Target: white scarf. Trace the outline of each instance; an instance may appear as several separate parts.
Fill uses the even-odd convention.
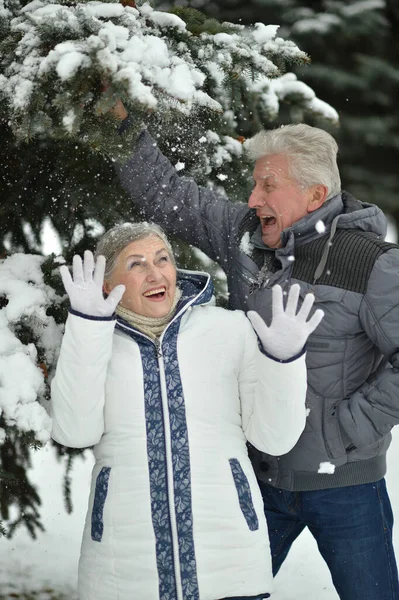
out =
[[[149,337],[154,340],[158,338],[172,319],[175,313],[177,304],[181,297],[181,291],[177,286],[176,288],[174,298],[169,312],[164,317],[147,317],[136,313],[120,305],[117,306],[116,313],[118,315],[133,326]]]

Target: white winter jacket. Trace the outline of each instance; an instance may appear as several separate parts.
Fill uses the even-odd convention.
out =
[[[306,372],[304,355],[284,364],[260,353],[256,336],[243,312],[229,311],[209,305],[212,295],[212,285],[207,274],[179,271],[179,285],[183,293],[174,318],[163,333],[157,345],[122,320],[95,318],[71,313],[68,318],[52,390],[53,439],[62,444],[79,448],[93,446],[96,457],[79,567],[79,600],[213,600],[237,598],[259,599],[268,597],[272,584],[268,537],[261,495],[247,454],[246,441],[268,454],[280,455],[289,451],[295,444],[305,425]]]

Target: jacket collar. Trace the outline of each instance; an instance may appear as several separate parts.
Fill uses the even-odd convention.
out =
[[[175,314],[163,332],[161,338],[162,338],[171,325],[180,319],[187,311],[191,307],[199,305],[214,304],[214,288],[213,283],[209,274],[205,272],[201,272],[177,269],[177,284],[181,290],[182,294],[181,298],[176,308]],[[136,340],[147,340],[152,343],[152,341],[126,321],[117,316],[117,321],[116,328],[131,334]]]
[[[182,292],[182,296],[177,307],[176,314],[186,307],[187,303],[191,306],[203,304],[210,304],[213,298],[214,290],[213,283],[209,274],[205,272],[193,271],[178,269],[177,274],[177,284]]]

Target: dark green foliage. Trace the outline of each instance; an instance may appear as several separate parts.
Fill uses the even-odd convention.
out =
[[[72,485],[71,473],[74,462],[77,457],[84,459],[83,449],[78,449],[68,448],[54,442],[55,447],[58,459],[64,460],[65,464],[64,468],[63,483],[62,489],[64,498],[65,509],[68,514],[72,513],[73,507],[71,493],[71,483]]]
[[[340,113],[341,128],[335,134],[340,147],[340,166],[344,187],[364,201],[376,203],[390,213],[399,224],[399,182],[397,176],[397,166],[399,162],[399,113],[396,103],[398,84],[399,50],[398,37],[394,33],[393,22],[389,20],[389,10],[375,8],[358,12],[349,10],[356,7],[354,2],[337,2],[333,4],[320,3],[311,18],[317,21],[323,16],[329,15],[337,20],[324,32],[300,30],[297,19],[301,9],[294,10],[287,14],[290,37],[294,37],[298,44],[312,55],[312,66],[305,72],[299,69],[299,73],[318,93],[323,88],[325,100],[333,102]]]
[[[27,470],[31,465],[31,451],[36,450],[41,446],[28,434],[23,434],[15,428],[6,426],[2,417],[0,417],[0,424],[7,432],[7,438],[0,447],[0,512],[2,520],[7,521],[6,532],[3,527],[1,532],[10,538],[18,527],[24,525],[34,539],[38,530],[44,530],[40,518],[39,509],[41,502],[36,489],[28,478]],[[10,510],[11,506],[17,510],[17,515],[11,519]]]
[[[92,249],[94,242],[92,232],[93,224],[89,219],[98,219],[100,209],[102,225],[109,227],[118,219],[128,220],[131,216],[130,206],[119,184],[110,159],[89,150],[86,145],[66,141],[38,140],[29,144],[18,144],[7,126],[3,125],[1,132],[0,160],[3,166],[0,175],[0,218],[2,232],[12,232],[11,250],[19,249],[25,252],[34,252],[41,247],[40,236],[44,217],[50,218],[61,239],[62,245],[68,259],[78,245]],[[73,243],[74,231],[78,225],[82,230],[82,241]],[[34,237],[27,237],[24,231],[24,223],[29,223]],[[0,244],[4,244],[4,238],[0,236]],[[6,250],[3,245],[2,254]]]
[[[197,36],[203,33],[207,33],[211,35],[214,35],[218,33],[233,33],[239,30],[239,28],[230,23],[221,23],[215,19],[209,18],[203,13],[193,8],[178,6],[171,6],[170,12],[177,15],[187,24],[187,28],[192,34]]]

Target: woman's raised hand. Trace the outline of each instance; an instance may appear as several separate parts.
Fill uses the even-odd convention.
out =
[[[84,254],[83,263],[80,255],[74,255],[73,260],[73,277],[71,277],[68,267],[64,265],[60,267],[60,272],[64,287],[69,297],[72,309],[87,316],[104,317],[108,317],[113,314],[117,305],[120,301],[125,290],[125,285],[117,285],[110,293],[106,299],[103,295],[103,285],[106,260],[104,256],[99,256],[95,263],[92,252],[87,250]]]
[[[272,306],[272,322],[268,327],[258,313],[250,310],[247,315],[261,342],[265,351],[272,356],[280,360],[286,360],[295,356],[301,352],[309,336],[317,327],[324,316],[324,312],[320,309],[316,310],[311,319],[307,321],[315,299],[314,294],[307,293],[299,311],[297,310],[300,288],[299,284],[293,284],[289,291],[285,311],[283,301],[283,294],[281,286],[275,285],[272,290],[273,295]]]

